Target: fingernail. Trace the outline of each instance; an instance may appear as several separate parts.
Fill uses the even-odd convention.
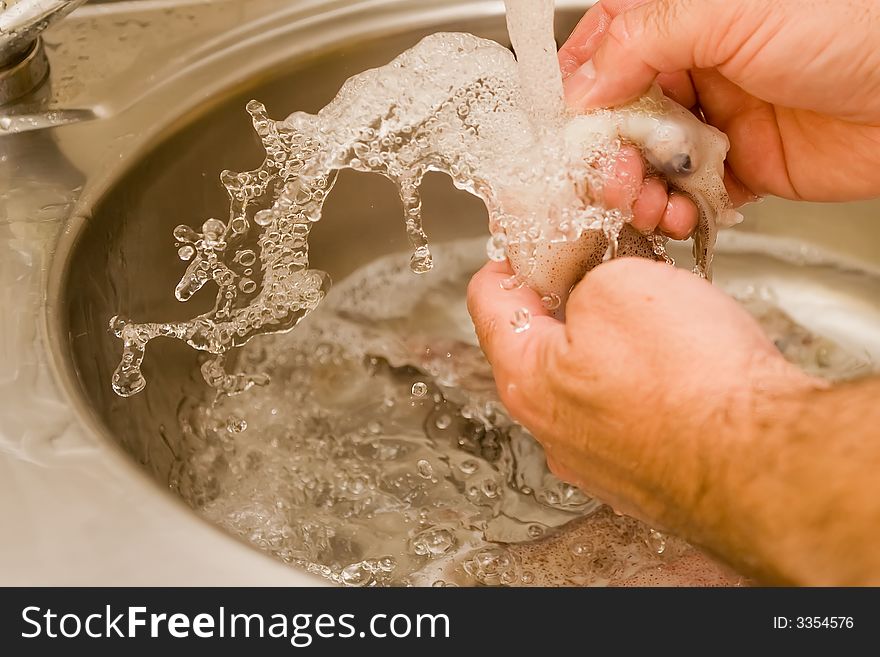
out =
[[[594,85],[596,78],[596,70],[592,61],[588,60],[569,77],[565,81],[565,94],[567,102],[571,104],[578,104],[586,97]]]

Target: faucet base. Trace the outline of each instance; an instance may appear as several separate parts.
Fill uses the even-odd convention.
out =
[[[25,52],[23,57],[12,63],[0,68],[0,107],[17,100],[38,88],[47,78],[49,70],[49,64],[42,41],[39,37]]]

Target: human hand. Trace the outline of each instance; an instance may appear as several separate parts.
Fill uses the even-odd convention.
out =
[[[648,234],[658,231],[674,240],[684,240],[692,234],[698,224],[698,211],[696,205],[688,196],[674,191],[670,193],[664,180],[653,176],[646,177],[645,160],[634,146],[624,146],[618,154],[613,170],[603,191],[604,201],[609,207],[618,207],[622,209],[632,209],[631,225],[641,233]]]
[[[765,194],[814,201],[837,201],[863,199],[880,195],[880,8],[874,0],[816,0],[806,5],[798,0],[600,0],[585,16],[559,53],[569,105],[583,109],[624,103],[645,92],[656,78],[667,94],[682,105],[701,110],[707,121],[727,134],[731,141],[726,182],[735,205]]]
[[[699,542],[695,527],[712,525],[711,515],[720,512],[726,472],[748,456],[749,443],[758,439],[753,405],[757,398],[765,400],[820,385],[784,360],[756,323],[734,300],[690,273],[648,260],[629,258],[609,261],[592,270],[574,289],[567,306],[566,323],[554,320],[531,289],[501,290],[499,283],[511,273],[507,263],[490,263],[474,276],[468,291],[468,303],[481,344],[493,368],[500,397],[512,416],[529,429],[546,450],[548,463],[554,473],[625,512]],[[531,313],[530,328],[517,334],[511,326],[511,319],[520,307]]]

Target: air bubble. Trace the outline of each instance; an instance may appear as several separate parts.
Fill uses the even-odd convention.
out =
[[[236,416],[228,416],[226,424],[226,430],[230,433],[235,434],[244,432],[247,429],[248,425],[247,421],[243,418]]]
[[[452,423],[452,417],[445,413],[438,416],[435,420],[435,425],[438,429],[443,430],[448,428]]]
[[[530,538],[538,538],[542,536],[545,532],[545,528],[539,525],[532,524],[528,527],[527,532]]]
[[[419,381],[414,383],[411,388],[411,393],[413,397],[418,398],[424,398],[428,391],[428,386],[423,382]]]
[[[236,261],[240,264],[246,267],[250,267],[255,263],[256,259],[256,254],[251,250],[245,250],[239,252],[236,256]]]
[[[468,459],[468,460],[463,461],[459,464],[459,468],[464,474],[468,475],[472,474],[477,471],[479,465],[476,461]]]
[[[342,570],[340,578],[342,583],[346,586],[353,587],[361,587],[366,586],[372,582],[373,578],[373,572],[365,562],[359,562],[348,565]]]
[[[268,226],[272,221],[274,214],[271,209],[268,209],[257,212],[254,216],[254,221],[257,225],[262,226]]]
[[[419,556],[427,556],[431,558],[438,558],[450,552],[455,546],[455,536],[447,529],[442,528],[438,529],[430,529],[419,534],[411,541],[411,549],[413,553]]]
[[[226,228],[224,223],[214,218],[206,220],[202,227],[202,231],[205,241],[208,246],[214,246],[221,242]]]
[[[653,529],[650,529],[647,540],[648,547],[657,554],[663,554],[666,549],[667,540],[665,535]]]
[[[489,238],[486,249],[488,258],[493,261],[498,262],[504,262],[507,258],[507,237],[502,233],[496,233]]]

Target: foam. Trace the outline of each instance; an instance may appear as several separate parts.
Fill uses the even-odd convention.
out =
[[[308,237],[341,168],[377,173],[396,183],[404,210],[406,230],[413,250],[411,269],[426,274],[434,265],[421,219],[420,185],[426,172],[440,171],[486,203],[491,237],[488,255],[499,260],[508,255],[516,273],[507,286],[530,285],[556,306],[563,304],[571,286],[589,269],[608,257],[631,255],[668,259],[660,235],[641,236],[628,227],[632,206],[608,207],[602,192],[619,148],[626,143],[637,144],[656,171],[696,200],[702,213],[695,241],[696,272],[709,277],[716,223],[730,216],[721,178],[727,139],[655,90],[629,106],[573,116],[564,112],[561,79],[554,50],[551,0],[511,0],[507,3],[510,32],[520,60],[498,43],[456,32],[429,36],[385,66],[353,76],[342,87],[337,97],[316,115],[298,112],[281,121],[270,120],[261,104],[252,100],[246,107],[268,155],[256,171],[220,174],[232,202],[228,220],[207,219],[198,230],[183,225],[174,230],[179,256],[189,263],[174,293],[185,302],[210,281],[218,286],[214,310],[187,322],[137,323],[114,317],[110,327],[123,342],[123,357],[112,379],[113,389],[123,397],[138,393],[146,384],[140,368],[149,340],[170,336],[213,356],[202,368],[205,380],[225,394],[237,394],[267,382],[262,374],[225,373],[225,355],[257,335],[291,330],[322,301],[331,283],[327,274],[309,268]]]

